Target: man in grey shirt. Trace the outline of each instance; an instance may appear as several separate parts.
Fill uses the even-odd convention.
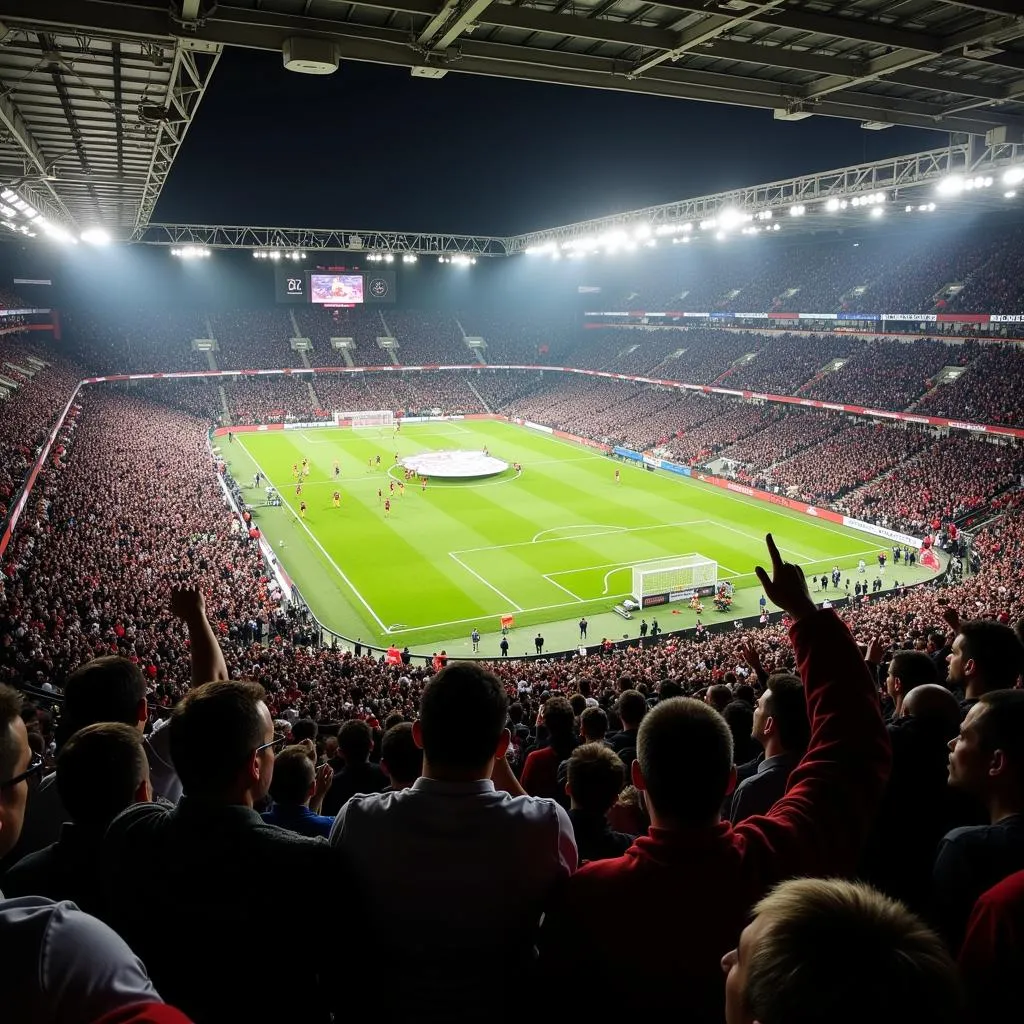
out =
[[[568,814],[553,800],[526,796],[508,766],[507,698],[500,680],[477,664],[459,663],[442,670],[426,685],[413,735],[423,752],[422,776],[407,790],[355,796],[338,812],[330,843],[344,852],[355,877],[355,889],[374,893],[374,912],[368,919],[368,943],[400,967],[388,981],[388,997],[382,1005],[386,1020],[457,1023],[479,1020],[482,1006],[492,1022],[521,1011],[508,998],[508,978],[527,979],[540,921],[557,888],[577,867],[577,851]]]

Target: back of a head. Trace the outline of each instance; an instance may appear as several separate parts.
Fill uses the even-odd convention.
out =
[[[410,784],[421,776],[423,751],[415,743],[412,723],[403,722],[392,727],[384,734],[381,745],[381,764],[394,785],[399,784]]]
[[[494,755],[506,722],[508,700],[500,680],[490,672],[473,663],[459,663],[449,666],[430,679],[421,697],[420,720],[424,757],[432,766],[464,771],[483,768]]]
[[[640,692],[632,688],[622,693],[618,702],[618,714],[625,728],[637,728],[646,714],[647,709],[646,700]]]
[[[940,683],[937,666],[931,657],[922,651],[900,650],[893,655],[890,670],[892,676],[899,679],[901,691],[905,697],[917,687]]]
[[[681,826],[711,824],[719,812],[730,781],[733,763],[733,744],[731,732],[723,717],[709,704],[690,698],[675,698],[658,703],[644,718],[638,734],[637,756],[649,800],[660,817],[670,819]]]
[[[595,740],[600,740],[604,738],[608,729],[608,716],[601,707],[587,707],[581,715],[581,728],[584,736],[588,741]]]
[[[305,803],[315,779],[315,768],[305,744],[285,747],[275,759],[273,775],[270,786],[270,795],[275,803],[287,807],[295,807]]]
[[[766,917],[753,948],[747,951],[745,997],[747,1015],[761,1024],[864,1024],[906,1024],[910,1021],[926,1021],[930,1024],[955,1024],[963,1019],[963,1001],[956,969],[940,938],[901,904],[863,884],[837,880],[799,879],[781,883],[756,906],[757,922]]]
[[[756,702],[756,692],[753,686],[747,683],[739,683],[734,687],[733,694],[734,701],[741,701],[748,704],[753,707]]]
[[[930,683],[917,686],[906,695],[903,705],[903,716],[939,721],[948,728],[950,738],[956,735],[962,717],[959,704],[955,696],[945,687],[937,683]]]
[[[973,620],[960,624],[961,651],[964,658],[973,660],[986,692],[1013,688],[1024,667],[1024,650],[1015,632],[1009,627],[991,620]]]
[[[789,673],[776,673],[769,677],[767,687],[770,692],[770,697],[766,703],[765,713],[773,718],[780,742],[785,750],[791,752],[801,752],[806,749],[810,736],[810,726],[807,712],[805,691],[802,681],[797,677]]]
[[[746,741],[750,739],[753,725],[754,711],[753,707],[745,702],[737,699],[730,702],[723,711],[722,715],[729,727],[733,738],[734,750],[744,747]]]
[[[63,746],[57,759],[56,786],[61,799],[74,824],[93,829],[104,829],[122,811],[138,799],[140,788],[149,777],[149,769],[140,734],[136,728],[122,723],[96,723],[80,730],[71,736]]]
[[[317,724],[313,719],[307,718],[302,718],[295,721],[291,728],[291,737],[294,742],[298,743],[305,739],[309,739],[315,742],[318,735],[318,728]]]
[[[727,705],[732,701],[733,697],[732,691],[727,685],[719,683],[711,686],[707,692],[708,704],[714,707],[717,711],[722,712]]]
[[[265,696],[263,688],[254,682],[219,681],[204,684],[189,691],[174,709],[170,721],[169,747],[173,763],[187,796],[217,796],[234,783],[256,748],[264,742],[264,723],[259,710]]]
[[[568,760],[567,769],[567,788],[571,791],[573,803],[583,810],[603,815],[613,806],[626,782],[626,769],[621,759],[604,743],[587,743],[576,748]]]
[[[574,741],[576,731],[575,714],[571,704],[565,697],[555,696],[550,698],[544,703],[543,712],[544,723],[548,731],[553,744],[560,744]]]
[[[373,746],[373,734],[369,725],[362,720],[354,719],[345,722],[341,727],[338,734],[339,749],[347,765],[351,766],[360,764],[367,761]]]
[[[124,657],[104,656],[93,660],[75,670],[64,683],[64,705],[59,734],[59,743],[85,726],[100,722],[117,722],[136,727],[140,719],[140,705],[146,701],[146,682],[138,665]]]

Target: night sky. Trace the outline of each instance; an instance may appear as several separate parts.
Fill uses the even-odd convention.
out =
[[[441,81],[412,79],[409,70],[347,61],[333,77],[305,76],[284,71],[279,54],[231,50],[224,55],[163,192],[154,220],[509,234],[946,144],[945,133],[895,127],[881,132],[863,131],[855,121],[816,117],[793,123],[775,122],[768,111],[450,73]]]

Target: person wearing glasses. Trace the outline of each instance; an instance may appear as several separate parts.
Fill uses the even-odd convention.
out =
[[[338,958],[337,937],[328,928],[329,915],[314,915],[304,924],[302,940],[273,920],[271,895],[282,887],[314,887],[318,897],[327,900],[346,885],[344,862],[323,838],[308,838],[264,822],[256,809],[266,798],[274,775],[275,753],[286,741],[276,736],[262,686],[251,682],[217,681],[194,687],[173,710],[170,722],[170,754],[185,791],[176,807],[140,803],[128,808],[112,822],[105,836],[111,923],[143,959],[164,996],[198,1023],[291,1018],[301,991],[306,1022],[328,1020],[319,976]],[[288,984],[260,984],[260,972],[266,970]],[[345,890],[345,906],[352,906],[353,896]]]
[[[133,1020],[131,1006],[139,1013],[162,1002],[138,957],[112,929],[68,902],[55,902],[35,895],[7,898],[0,892],[0,1006],[5,1024],[26,1024],[37,1021],[96,1021],[112,1012],[121,1020]],[[6,855],[18,841],[30,788],[42,773],[43,759],[29,748],[27,731],[21,717],[22,696],[11,688],[0,684],[0,858]],[[144,1018],[160,1020],[164,1024],[188,1024],[187,1019],[166,1006]]]
[[[33,895],[74,902],[82,910],[102,917],[105,904],[102,848],[106,829],[119,813],[135,802],[148,802],[152,797],[149,768],[141,736],[136,729],[122,723],[106,722],[92,725],[78,731],[62,747],[57,760],[57,787],[71,820],[64,823],[57,842],[18,861],[4,876],[4,886],[9,895]]]

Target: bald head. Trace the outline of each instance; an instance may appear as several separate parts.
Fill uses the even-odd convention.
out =
[[[952,736],[959,727],[961,716],[959,705],[954,695],[946,688],[938,684],[925,684],[916,687],[907,694],[903,702],[902,717],[909,717],[939,719],[950,725]]]

